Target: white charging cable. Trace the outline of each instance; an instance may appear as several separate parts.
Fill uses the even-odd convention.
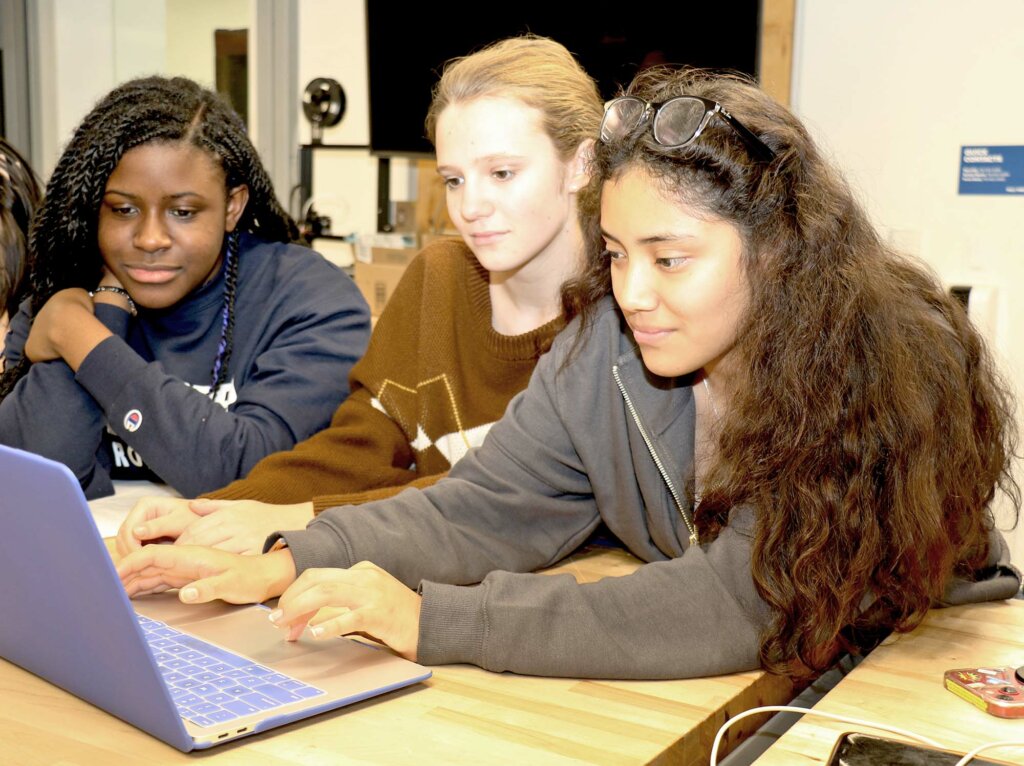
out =
[[[1024,741],[1014,741],[1000,741],[987,743],[979,746],[967,752],[954,766],[966,766],[970,761],[978,756],[982,751],[998,747],[1016,746],[1020,747],[1024,747]]]
[[[885,731],[909,738],[939,749],[944,749],[942,745],[924,736],[905,730],[864,720],[839,715],[796,706],[765,706],[751,709],[739,714],[727,721],[719,728],[714,741],[710,758],[710,766],[717,766],[717,756],[721,741],[727,729],[735,723],[749,716],[769,712],[788,712],[803,715],[811,715],[863,727]]]
[[[715,737],[710,757],[710,766],[718,766],[718,751],[723,737],[728,728],[737,722],[749,716],[764,713],[786,712],[820,717],[865,728],[869,728],[899,735],[941,750],[949,750],[945,746],[929,738],[911,731],[869,721],[796,706],[764,706],[745,711],[726,721],[719,729]],[[1024,746],[1024,741],[1015,741],[1010,740],[986,743],[967,752],[954,766],[965,766],[983,751],[997,747]]]

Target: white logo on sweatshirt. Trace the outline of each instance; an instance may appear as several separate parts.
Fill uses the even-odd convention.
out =
[[[237,400],[237,392],[235,386],[234,379],[221,385],[217,390],[212,400],[226,409]],[[186,382],[185,385],[207,396],[209,395],[211,388],[207,385],[192,384]]]
[[[142,423],[142,412],[138,409],[131,409],[125,416],[123,424],[126,431],[133,432],[138,430]]]

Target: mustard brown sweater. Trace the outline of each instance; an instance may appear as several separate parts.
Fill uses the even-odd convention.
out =
[[[500,419],[513,396],[525,388],[540,355],[546,351],[563,325],[561,318],[523,335],[503,336],[492,329],[488,275],[461,240],[432,242],[411,262],[376,325],[366,354],[352,369],[349,379],[351,394],[335,411],[330,426],[287,451],[275,453],[259,461],[245,478],[204,496],[227,499],[253,499],[273,503],[313,502],[315,511],[389,497],[407,486],[426,487],[439,479],[473,446],[478,446],[493,423]]]

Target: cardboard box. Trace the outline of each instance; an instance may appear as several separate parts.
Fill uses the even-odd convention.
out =
[[[405,270],[405,264],[380,263],[367,263],[356,261],[354,267],[354,280],[370,307],[372,316],[377,317],[383,310]]]
[[[374,262],[373,250],[387,251],[401,251],[409,249],[415,252],[419,247],[418,235],[410,233],[378,233],[368,235],[363,235],[358,238],[355,255],[355,260],[367,263]],[[412,256],[406,255],[393,257],[382,252],[382,260],[393,262],[408,262]]]
[[[399,248],[371,247],[371,263],[377,265],[396,265],[404,267],[408,265],[419,251],[415,248]]]
[[[319,237],[312,240],[310,247],[318,252],[329,261],[342,268],[350,270],[355,261],[354,254],[355,250],[354,243],[337,237]]]

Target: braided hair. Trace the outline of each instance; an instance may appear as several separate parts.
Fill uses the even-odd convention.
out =
[[[211,397],[227,376],[227,364],[231,354],[235,289],[237,281],[239,230],[251,233],[266,241],[290,242],[299,239],[298,229],[276,198],[270,178],[248,136],[243,121],[219,95],[186,78],[153,76],[126,81],[100,100],[79,125],[60,158],[46,188],[45,200],[33,222],[29,238],[29,261],[32,311],[34,316],[54,293],[70,287],[93,289],[102,277],[103,259],[98,246],[99,212],[108,179],[127,150],[152,142],[182,142],[206,151],[225,172],[227,190],[243,184],[248,185],[249,199],[232,235],[225,237],[224,267],[226,280],[221,341],[213,365]],[[0,400],[28,370],[29,362],[24,358],[0,376]]]

